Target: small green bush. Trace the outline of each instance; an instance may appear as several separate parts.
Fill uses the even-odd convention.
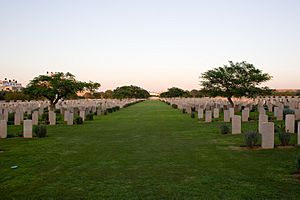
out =
[[[14,125],[14,114],[16,113],[9,113],[8,116],[8,120],[7,124],[10,125]]]
[[[278,134],[279,139],[282,146],[284,146],[289,145],[289,144],[291,137],[291,133],[283,131],[279,131]]]
[[[74,119],[74,124],[83,124],[83,118],[79,116],[76,116]]]
[[[103,114],[106,115],[107,115],[107,111],[105,110]]]
[[[186,113],[186,109],[182,109],[182,113]]]
[[[191,114],[191,118],[195,118],[195,112],[192,112]]]
[[[300,155],[298,155],[296,161],[296,166],[297,172],[300,172]]]
[[[177,109],[179,107],[175,104],[172,104],[172,108]]]
[[[44,125],[38,125],[34,127],[34,130],[35,136],[40,138],[42,137],[46,137],[47,133],[47,127]]]
[[[108,113],[112,113],[113,111],[113,109],[112,108],[108,108],[106,109]]]
[[[244,134],[245,144],[247,147],[252,148],[257,144],[259,137],[259,136],[258,132],[250,131],[252,132],[247,132]]]
[[[219,127],[220,129],[220,133],[223,134],[229,134],[230,132],[230,127],[228,125],[224,124],[223,124]]]
[[[94,118],[94,114],[92,113],[90,113],[86,115],[86,119],[87,121],[91,121],[94,120],[93,116]]]

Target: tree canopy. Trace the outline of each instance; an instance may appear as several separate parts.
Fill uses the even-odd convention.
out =
[[[224,65],[223,67],[215,68],[203,73],[200,78],[201,80],[202,89],[208,96],[215,97],[217,96],[226,97],[233,107],[234,104],[231,97],[245,97],[254,98],[258,96],[270,95],[273,91],[267,87],[258,87],[260,84],[269,80],[272,78],[269,74],[265,73],[258,69],[253,66],[255,65],[244,62],[246,61],[234,63],[231,61],[229,61],[229,65]]]
[[[175,87],[171,87],[173,88],[168,88],[168,91],[164,92],[160,94],[160,97],[166,98],[181,97],[190,97],[189,91],[185,91],[182,89]]]
[[[61,72],[57,72],[50,75],[40,75],[32,80],[30,82],[24,90],[24,93],[29,95],[35,98],[35,99],[40,98],[47,98],[50,102],[50,109],[54,109],[56,103],[61,99],[66,98],[70,96],[76,95],[77,92],[87,90],[91,92],[100,87],[100,83],[88,82],[83,82],[75,80],[75,76],[68,72],[66,73]]]
[[[112,94],[113,98],[119,99],[130,98],[149,98],[150,96],[149,92],[144,89],[141,88],[137,86],[129,85],[131,86],[126,86],[118,87],[114,90]]]

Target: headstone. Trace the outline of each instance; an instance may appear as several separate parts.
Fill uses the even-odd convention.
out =
[[[206,110],[205,113],[205,122],[212,122],[212,111],[208,110]]]
[[[55,125],[56,123],[56,113],[53,111],[49,111],[49,121],[50,125]]]
[[[274,123],[272,122],[267,122],[262,124],[262,133],[261,131],[262,138],[261,145],[263,149],[273,149],[274,147]]]
[[[6,138],[7,136],[7,121],[5,120],[0,120],[0,138]]]
[[[70,111],[69,110],[65,110],[64,113],[64,121],[67,122],[68,120]]]
[[[23,123],[23,137],[26,138],[32,138],[32,120],[24,120]]]
[[[74,115],[71,111],[68,115],[68,118],[67,125],[73,125],[74,117]]]
[[[243,110],[242,111],[242,120],[243,122],[247,122],[249,117],[249,110],[245,109]]]
[[[235,112],[234,108],[229,108],[230,114],[230,118],[232,118],[233,117]]]
[[[276,118],[277,116],[277,120],[281,120],[279,121],[283,120],[283,109],[282,108],[278,108]]]
[[[38,121],[39,113],[38,111],[34,111],[32,114],[32,124],[34,125],[38,125]]]
[[[295,112],[295,120],[300,120],[300,109],[296,109],[294,110]]]
[[[232,134],[241,134],[241,116],[237,115],[234,115],[232,118]]]
[[[298,131],[297,140],[297,144],[300,145],[300,122],[298,122]]]
[[[203,109],[202,108],[198,108],[198,119],[203,119]]]
[[[268,115],[263,114],[259,114],[259,118],[258,131],[260,134],[262,131],[262,124],[268,122]]]
[[[277,117],[278,110],[279,108],[278,107],[274,107],[274,117]]]
[[[214,108],[213,113],[213,117],[215,118],[219,118],[219,108]]]
[[[293,133],[295,133],[295,115],[291,114],[287,114],[286,117],[285,124],[286,132]]]
[[[21,115],[19,110],[15,110],[17,111],[14,113],[14,125],[20,125],[21,123]]]
[[[84,122],[85,120],[85,110],[80,110],[80,116],[83,120]]]
[[[230,122],[230,111],[228,110],[224,110],[224,122]]]

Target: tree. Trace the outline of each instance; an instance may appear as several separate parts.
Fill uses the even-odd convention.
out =
[[[173,88],[168,88],[168,91],[166,92],[161,93],[160,96],[161,97],[166,98],[181,97],[188,97],[190,96],[189,92],[185,91],[182,89],[175,87],[171,87]]]
[[[232,106],[234,106],[232,99],[232,97],[243,97],[254,98],[258,96],[263,96],[272,94],[272,90],[267,87],[258,87],[260,84],[269,80],[272,78],[268,73],[264,73],[260,70],[255,68],[252,64],[246,63],[245,61],[241,62],[234,63],[231,61],[229,61],[229,66],[225,65],[223,67],[215,68],[204,73],[200,77],[203,90],[208,96],[215,97],[217,96],[226,97]]]
[[[132,86],[127,86],[117,87],[113,92],[113,98],[121,99],[128,98],[149,98],[150,96],[149,92],[144,89],[140,88],[141,87],[130,85]]]
[[[35,98],[46,99],[50,100],[50,110],[54,110],[56,103],[61,99],[69,97],[76,94],[77,92],[85,90],[95,89],[101,85],[98,83],[89,82],[89,83],[78,81],[75,78],[75,76],[68,72],[66,73],[61,72],[57,72],[50,75],[40,75],[32,80],[30,82],[24,90],[25,94],[27,94]]]

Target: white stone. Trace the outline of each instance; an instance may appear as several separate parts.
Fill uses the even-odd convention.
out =
[[[230,122],[230,111],[228,110],[224,110],[224,122]]]
[[[287,114],[286,117],[285,124],[286,132],[293,133],[295,133],[295,115],[291,114]]]
[[[229,108],[230,114],[230,118],[232,118],[234,116],[235,112],[234,108]]]
[[[242,120],[243,122],[247,122],[249,117],[249,110],[248,109],[244,109],[243,111],[242,109]]]
[[[262,138],[261,145],[263,149],[273,149],[274,147],[274,123],[272,122],[267,122],[262,124],[262,133],[261,131]]]
[[[205,113],[205,122],[212,122],[212,111],[208,110],[206,110]]]
[[[67,126],[68,125],[73,125],[74,117],[74,115],[71,111],[68,116]]]
[[[19,110],[16,110],[15,114],[14,115],[14,125],[20,125],[21,123],[21,115]]]
[[[23,137],[26,138],[32,138],[32,120],[24,120],[23,123]]]
[[[85,120],[85,110],[81,110],[80,112],[80,116],[83,120],[84,122]]]
[[[300,145],[300,122],[298,122],[298,131],[297,140],[297,144]]]
[[[258,132],[261,133],[262,131],[262,124],[268,122],[268,115],[263,114],[259,114],[259,119],[258,128]]]
[[[38,125],[38,121],[39,113],[38,111],[34,111],[32,114],[32,124],[34,125]]]
[[[279,121],[283,120],[283,109],[282,108],[278,108],[276,118],[277,116],[277,120],[281,120]]]
[[[0,138],[6,138],[7,136],[7,121],[5,120],[0,120]]]
[[[219,118],[219,108],[214,108],[213,113],[213,117],[215,118]]]
[[[198,108],[198,119],[203,119],[204,113],[203,115],[204,111],[202,108]]]
[[[53,111],[49,111],[49,121],[50,125],[55,125],[56,123],[56,113]]]
[[[234,115],[232,118],[232,134],[241,134],[241,116],[237,115]]]

